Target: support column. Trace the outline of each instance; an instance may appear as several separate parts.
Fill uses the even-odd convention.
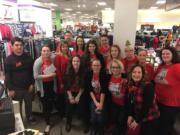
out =
[[[114,29],[114,44],[118,44],[120,47],[122,51],[122,55],[124,58],[124,50],[126,41],[129,40],[133,47],[135,44],[136,27],[137,23],[137,16],[139,4],[139,0],[115,0],[115,12]]]
[[[61,25],[60,15],[60,11],[56,11],[56,31],[60,31]]]

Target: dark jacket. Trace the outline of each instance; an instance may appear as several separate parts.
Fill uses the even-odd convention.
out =
[[[34,84],[33,73],[33,61],[31,57],[26,53],[24,53],[20,56],[18,56],[13,53],[14,54],[12,54],[6,58],[5,65],[5,81],[8,89],[11,90],[24,90],[28,89],[31,84]]]

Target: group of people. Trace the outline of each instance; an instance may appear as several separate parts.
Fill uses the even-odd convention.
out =
[[[178,86],[180,82],[180,70],[179,57],[175,48],[169,46],[162,49],[160,53],[161,63],[155,71],[151,64],[146,64],[147,50],[140,50],[136,56],[134,53],[134,48],[130,46],[126,46],[125,51],[126,58],[121,58],[121,51],[122,51],[118,45],[108,46],[108,37],[105,35],[101,35],[99,46],[95,40],[89,40],[85,46],[84,38],[79,35],[76,39],[73,52],[69,48],[69,42],[65,41],[61,42],[55,54],[51,53],[50,47],[47,45],[42,46],[41,55],[34,63],[30,56],[23,52],[23,40],[17,37],[15,37],[12,41],[13,54],[7,57],[5,65],[6,69],[5,80],[10,96],[22,102],[24,98],[26,115],[28,121],[33,122],[36,120],[32,117],[32,95],[34,86],[41,100],[43,107],[43,112],[46,124],[44,133],[49,134],[51,126],[51,122],[50,119],[53,108],[56,103],[56,109],[59,111],[60,117],[66,117],[66,123],[65,128],[68,133],[72,127],[73,114],[76,113],[82,119],[84,127],[84,132],[86,133],[90,130],[90,135],[104,135],[104,133],[109,132],[113,135],[171,135],[173,132],[173,126],[175,122],[177,114],[180,112],[180,92]]]

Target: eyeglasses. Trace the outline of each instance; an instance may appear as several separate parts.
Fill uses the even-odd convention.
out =
[[[119,65],[118,67],[113,66],[110,68],[115,69],[120,69]]]

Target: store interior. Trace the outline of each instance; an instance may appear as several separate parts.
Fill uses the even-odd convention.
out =
[[[23,38],[24,42],[24,50],[30,54],[34,60],[40,56],[40,46],[46,43],[51,45],[51,49],[55,52],[58,42],[64,39],[64,35],[66,31],[71,31],[73,39],[80,35],[84,37],[86,43],[92,38],[97,39],[102,34],[107,34],[109,39],[109,45],[117,44],[113,40],[115,36],[114,34],[115,18],[118,15],[115,15],[115,2],[119,0],[36,0],[0,0],[0,71],[0,81],[4,83],[4,60],[11,52],[10,46],[11,46],[10,42],[12,38],[17,36]],[[135,41],[134,43],[135,53],[137,53],[138,49],[146,48],[148,51],[147,63],[151,63],[156,68],[161,62],[159,56],[159,50],[164,46],[165,46],[168,34],[172,34],[172,38],[170,45],[175,47],[178,42],[180,42],[180,0],[138,0],[139,5],[137,12],[137,19],[135,35]],[[42,111],[41,105],[36,97],[33,103],[33,111],[37,117],[38,123],[37,125],[29,125],[20,115],[16,117],[21,117],[20,126],[16,126],[16,131],[20,131],[25,128],[34,129],[43,132],[45,124],[43,121],[41,113]],[[70,133],[66,133],[64,130],[65,119],[60,119],[55,110],[53,118],[55,122],[51,132],[52,135],[79,135],[83,134],[76,125],[80,124],[78,120],[74,124],[75,128]],[[179,130],[176,135],[180,134],[180,123],[178,120],[175,129]],[[18,103],[14,103],[15,112],[18,113]],[[154,44],[156,38],[160,39],[155,46]],[[128,17],[132,16],[125,13],[128,22]],[[125,46],[125,41],[123,45],[121,43],[120,47]]]

